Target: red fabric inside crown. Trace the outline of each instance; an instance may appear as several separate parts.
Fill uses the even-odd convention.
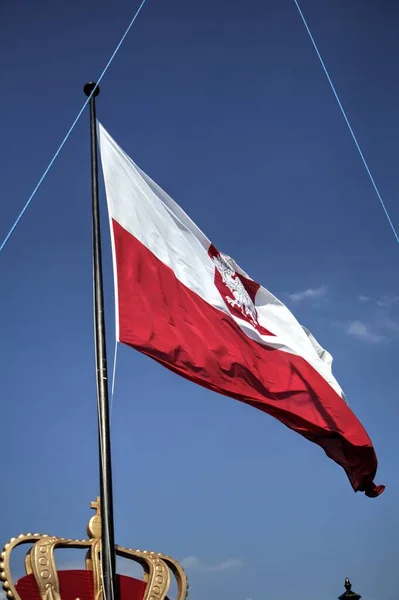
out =
[[[62,570],[57,572],[59,580],[60,590],[62,600],[94,600],[94,595],[93,576],[92,571],[86,570]],[[116,583],[119,587],[120,600],[143,600],[146,583],[140,580],[122,575],[117,575]],[[33,574],[22,577],[16,584],[15,587],[22,600],[42,600]]]

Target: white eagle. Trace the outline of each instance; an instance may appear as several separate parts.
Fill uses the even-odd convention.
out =
[[[258,315],[254,304],[238,275],[223,256],[220,254],[212,258],[216,266],[216,267],[222,277],[223,283],[228,287],[234,298],[226,297],[227,302],[233,307],[237,307],[251,322],[254,327],[258,326]]]

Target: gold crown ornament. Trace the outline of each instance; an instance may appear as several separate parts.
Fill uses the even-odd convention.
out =
[[[9,600],[103,600],[100,554],[101,546],[101,529],[100,498],[90,505],[97,512],[91,518],[87,526],[88,540],[75,540],[40,534],[22,534],[17,538],[13,538],[5,545],[0,557],[0,579]],[[188,588],[187,580],[183,569],[177,561],[160,553],[129,549],[115,545],[115,555],[134,561],[142,566],[144,573],[142,580],[118,574],[116,580],[120,600],[165,600],[171,583],[171,572],[174,576],[177,584],[177,600],[185,600]],[[54,554],[55,548],[87,549],[84,570],[57,570]],[[25,575],[14,583],[11,573],[10,562],[12,551],[18,546],[27,544],[31,545],[25,557]]]

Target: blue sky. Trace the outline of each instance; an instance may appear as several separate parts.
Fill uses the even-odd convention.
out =
[[[233,256],[245,270],[289,305],[300,320],[334,356],[334,371],[353,409],[372,437],[380,463],[376,482],[388,485],[384,495],[374,501],[353,493],[344,473],[317,448],[258,411],[190,384],[128,348],[120,347],[112,418],[116,533],[120,545],[158,550],[183,560],[191,583],[190,599],[260,600],[267,597],[302,600],[338,597],[346,575],[365,600],[397,600],[397,565],[399,541],[398,418],[399,287],[397,246],[292,0],[245,1],[149,0],[102,83],[97,115],[119,144],[180,204],[221,250]],[[88,116],[84,115],[0,258],[2,289],[0,300],[2,476],[2,510],[0,540],[32,530],[82,538],[91,502],[98,492],[95,376],[93,355]],[[20,0],[0,3],[2,91],[0,98],[2,184],[0,234],[3,239],[85,99],[81,86],[98,76],[135,10],[135,2],[95,0],[60,2]],[[399,10],[395,3],[376,0],[303,0],[301,4],[395,224],[399,225],[398,187],[399,91],[397,72]],[[107,224],[103,210],[104,261],[110,360],[113,350],[113,283]]]

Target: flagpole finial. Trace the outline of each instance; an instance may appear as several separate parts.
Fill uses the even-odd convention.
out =
[[[99,95],[100,91],[100,89],[96,82],[87,82],[84,86],[84,92],[87,97],[91,96],[92,92],[93,93],[93,97],[95,97]],[[93,92],[94,89],[94,94]]]
[[[350,578],[345,578],[345,581],[344,586],[346,591],[340,596],[339,596],[338,600],[360,600],[362,596],[358,594],[352,590],[352,585],[349,579]]]

